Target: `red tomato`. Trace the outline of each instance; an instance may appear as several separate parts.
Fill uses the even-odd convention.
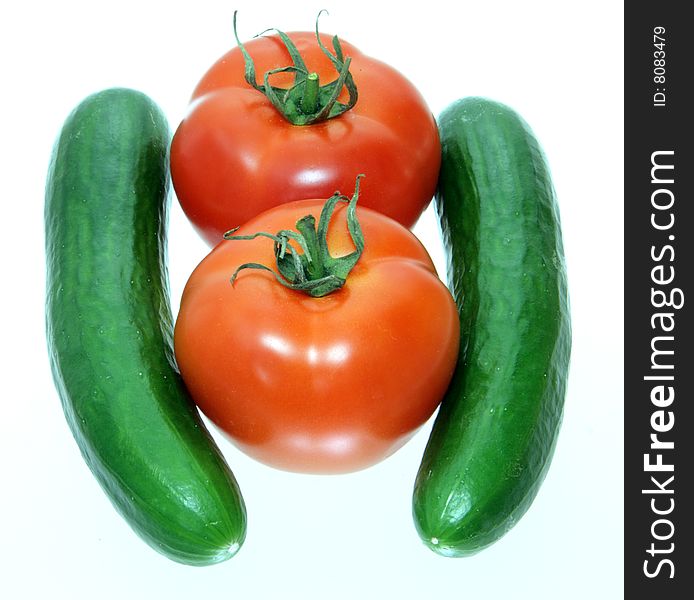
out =
[[[282,117],[269,100],[244,80],[244,57],[238,46],[225,55],[204,75],[194,92],[188,113],[176,131],[171,148],[171,174],[176,193],[184,211],[202,237],[212,246],[220,241],[224,232],[243,223],[267,209],[283,202],[316,197],[326,198],[336,190],[352,189],[355,172],[368,176],[369,186],[359,203],[379,211],[411,228],[434,195],[440,162],[440,145],[435,121],[423,98],[411,83],[391,67],[362,53],[347,42],[341,42],[344,55],[352,60],[350,70],[358,91],[356,106],[339,116],[313,125],[293,125]],[[277,36],[256,38],[244,45],[255,63],[257,81],[261,82],[266,71],[291,64],[290,54]],[[288,33],[303,57],[309,71],[317,73],[322,84],[337,79],[336,69],[319,47],[314,32]],[[287,88],[293,84],[293,73],[278,73],[270,79],[272,85]],[[322,42],[330,48],[330,37],[321,35]],[[346,101],[348,94],[343,89],[341,100]]]
[[[399,449],[433,413],[446,390],[456,362],[459,339],[459,324],[456,306],[448,290],[438,278],[427,251],[408,229],[375,211],[360,207],[357,211],[366,247],[341,289],[317,299],[280,285],[271,272],[250,269],[241,271],[232,286],[230,278],[240,264],[253,262],[276,268],[272,241],[262,237],[249,241],[223,241],[196,267],[185,288],[175,329],[175,355],[185,382],[199,408],[242,450],[262,462],[286,470],[317,473],[349,472],[372,465]],[[325,201],[309,200],[283,204],[258,216],[239,229],[238,235],[293,229],[296,221],[307,214],[318,215]],[[328,247],[333,257],[349,254],[355,248],[346,226],[345,207],[340,205],[328,229]]]

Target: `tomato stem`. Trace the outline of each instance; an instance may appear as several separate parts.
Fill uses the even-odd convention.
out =
[[[313,114],[316,110],[318,103],[318,95],[320,86],[319,83],[319,75],[313,71],[306,77],[303,94],[301,102],[301,110],[306,114]]]
[[[350,72],[351,58],[344,56],[338,36],[332,38],[333,54],[323,43],[318,32],[318,22],[322,13],[327,11],[321,10],[316,19],[315,33],[319,47],[330,60],[338,75],[336,80],[321,86],[317,73],[308,71],[303,59],[296,46],[287,34],[277,29],[265,30],[275,32],[285,46],[293,64],[273,69],[264,73],[262,85],[257,82],[254,61],[239,38],[236,25],[237,11],[234,12],[233,21],[234,36],[243,55],[245,68],[244,76],[248,84],[266,96],[283,117],[294,125],[309,125],[336,117],[351,109],[357,103],[358,93],[356,85]],[[276,73],[294,73],[294,84],[289,88],[282,88],[270,85],[270,78]],[[346,103],[339,102],[338,98],[345,87],[350,97]]]
[[[360,179],[365,175],[357,175],[354,193],[350,199],[336,191],[323,206],[317,228],[315,217],[309,214],[298,220],[296,224],[297,232],[283,229],[275,234],[260,232],[248,235],[236,235],[237,228],[224,233],[224,240],[250,240],[259,237],[266,237],[272,239],[278,272],[265,265],[253,262],[245,263],[237,267],[230,280],[233,286],[241,270],[248,269],[259,269],[271,272],[279,283],[290,289],[303,292],[313,297],[322,297],[338,290],[344,286],[348,275],[361,256],[365,246],[362,230],[356,215],[356,205],[359,197]],[[327,241],[328,228],[336,206],[340,202],[347,202],[347,226],[356,250],[344,256],[334,258],[330,253]],[[289,244],[295,240],[302,252],[300,253]]]

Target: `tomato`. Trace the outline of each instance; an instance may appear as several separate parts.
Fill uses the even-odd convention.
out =
[[[172,180],[182,208],[201,236],[212,246],[220,241],[223,233],[279,203],[307,198],[326,198],[337,189],[351,189],[355,172],[368,176],[369,187],[359,202],[395,219],[407,227],[412,227],[430,201],[435,190],[440,162],[440,145],[435,121],[421,94],[404,76],[386,64],[363,54],[348,42],[340,41],[344,56],[352,59],[349,69],[358,92],[356,104],[341,115],[311,125],[294,125],[284,118],[268,98],[252,87],[244,78],[244,57],[240,47],[236,47],[219,59],[203,77],[194,91],[188,112],[174,135],[170,156]],[[253,60],[260,82],[263,73],[290,64],[290,54],[279,37],[275,35],[251,40],[243,45]],[[318,75],[320,83],[337,79],[336,67],[318,45],[315,33],[298,32],[287,34],[303,57],[307,70]],[[274,87],[289,88],[294,82],[294,72],[278,72],[269,79]],[[346,102],[350,94],[344,88],[339,99]],[[323,45],[331,45],[331,38],[321,34]]]
[[[410,231],[383,214],[361,207],[356,212],[363,233],[364,249],[342,286],[319,298],[278,284],[274,243],[264,237],[221,241],[195,269],[185,287],[175,328],[175,354],[183,379],[198,407],[242,450],[259,461],[281,469],[314,473],[337,473],[357,470],[378,462],[400,448],[434,412],[446,389],[456,362],[459,340],[459,324],[456,306],[423,246]],[[233,237],[291,229],[300,217],[319,214],[325,201],[307,200],[282,204],[250,220]],[[349,209],[339,204],[327,230],[327,246],[333,257],[352,257],[356,246],[346,224]],[[274,270],[244,269],[230,282],[239,265],[256,262]],[[289,245],[300,255],[294,242]]]

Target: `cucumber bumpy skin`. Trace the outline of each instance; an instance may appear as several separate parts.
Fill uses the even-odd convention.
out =
[[[469,556],[492,544],[509,530],[530,506],[549,467],[562,417],[569,362],[571,336],[566,275],[558,209],[545,157],[527,124],[510,108],[484,98],[466,98],[448,106],[439,119],[443,158],[436,201],[448,261],[449,281],[460,312],[461,349],[457,368],[434,425],[415,483],[413,513],[418,533],[428,547],[445,556]]]
[[[54,378],[69,426],[89,467],[118,511],[145,541],[167,557],[186,564],[203,565],[217,563],[233,556],[245,539],[246,509],[235,478],[209,435],[185,389],[175,365],[172,348],[172,324],[166,264],[166,230],[169,204],[168,147],[170,136],[166,118],[147,96],[129,89],[111,89],[89,96],[68,116],[54,149],[47,182],[45,211],[47,274],[47,340]]]

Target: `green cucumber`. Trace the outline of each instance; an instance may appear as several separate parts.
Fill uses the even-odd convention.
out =
[[[169,202],[168,152],[169,130],[165,117],[147,96],[129,89],[111,89],[89,96],[67,118],[54,149],[47,181],[45,211],[47,274],[47,337],[53,375],[69,425],[86,462],[117,510],[144,540],[167,557],[189,565],[209,565],[232,557],[244,541],[246,525],[245,505],[234,477],[206,430],[175,366],[172,348],[172,316],[169,304],[166,259],[166,231]]]
[[[446,556],[469,556],[495,542],[515,524],[533,502],[550,463],[561,422],[567,379],[571,340],[566,274],[557,201],[544,155],[527,124],[510,108],[483,98],[467,98],[450,105],[438,120],[442,144],[442,164],[436,201],[448,261],[449,281],[460,312],[461,350],[454,377],[437,416],[415,483],[412,512],[420,538],[434,551]]]

